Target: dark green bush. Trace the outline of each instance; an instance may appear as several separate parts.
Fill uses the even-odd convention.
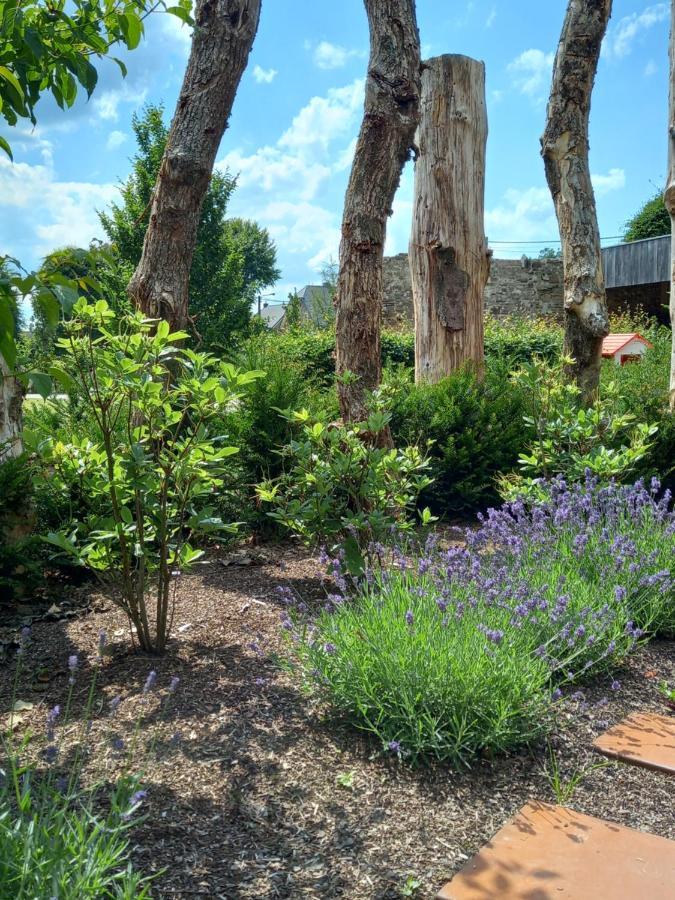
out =
[[[0,603],[15,601],[27,596],[41,580],[40,542],[33,534],[33,515],[31,507],[32,492],[31,487],[32,468],[27,455],[16,458],[10,458],[0,464]]]
[[[518,455],[526,446],[527,434],[523,421],[524,407],[522,393],[509,380],[509,367],[505,362],[494,360],[487,365],[484,378],[480,380],[469,369],[458,372],[436,384],[407,385],[399,378],[392,394],[392,431],[395,444],[399,446],[432,442],[429,452],[431,460],[430,474],[434,481],[420,496],[421,505],[428,505],[436,515],[463,515],[483,508],[498,501],[495,479],[497,474],[510,471],[516,467]]]

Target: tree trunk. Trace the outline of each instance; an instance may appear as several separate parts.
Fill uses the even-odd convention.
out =
[[[22,409],[23,397],[25,392],[22,383],[16,378],[12,376],[4,358],[0,354],[0,461],[21,455],[23,448],[21,437],[22,427]]]
[[[367,78],[364,113],[345,199],[340,250],[340,266],[336,298],[336,368],[338,375],[352,374],[338,385],[341,412],[345,421],[362,421],[367,413],[367,394],[379,385],[381,374],[380,345],[380,327],[382,300],[382,263],[387,221],[404,164],[410,155],[419,118],[420,73],[420,49],[414,0],[365,0],[370,32],[370,55]]]
[[[195,25],[190,55],[156,184],[141,258],[128,287],[128,293],[137,306],[150,316],[167,319],[173,327],[184,327],[188,320],[188,298],[189,278],[203,199],[207,191],[220,141],[227,125],[235,95],[258,27],[261,0],[196,0]]]
[[[591,96],[601,45],[611,13],[612,0],[570,0],[555,60],[545,130],[541,142],[547,181],[554,201],[562,244],[565,321],[565,353],[575,360],[568,368],[568,376],[577,382],[586,402],[592,401],[598,390],[602,341],[609,331],[599,233],[594,195],[590,177],[588,132]]]
[[[675,0],[671,4],[670,61],[670,71],[668,151],[668,175],[664,197],[664,201],[669,213],[671,221],[671,263],[670,300],[669,304],[672,335],[670,376],[669,389],[669,400],[671,412],[675,413]]]
[[[480,368],[484,359],[483,336],[483,296],[489,272],[489,259],[484,229],[484,203],[487,126],[484,64],[463,55],[444,55],[424,62],[422,72],[421,114],[416,142],[419,154],[415,166],[415,188],[412,229],[409,252],[415,320],[415,380],[436,382],[468,361]]]

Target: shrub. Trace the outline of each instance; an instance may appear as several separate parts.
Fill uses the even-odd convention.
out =
[[[561,475],[573,481],[581,481],[587,469],[607,482],[613,478],[626,479],[646,455],[658,427],[638,420],[633,414],[619,410],[619,389],[615,381],[606,383],[597,399],[588,408],[582,404],[581,391],[576,384],[566,382],[562,369],[567,360],[563,356],[557,364],[551,364],[541,360],[522,365],[512,376],[513,380],[523,391],[527,413],[523,419],[532,435],[527,451],[519,455],[520,475],[502,476],[499,480],[501,493],[504,498],[519,496],[537,497],[541,495],[539,480]]]
[[[304,682],[353,725],[376,736],[383,747],[414,761],[427,755],[465,766],[478,754],[499,753],[529,742],[549,728],[560,689],[594,673],[602,673],[631,650],[643,632],[669,632],[675,624],[675,520],[667,495],[657,501],[658,486],[604,487],[592,479],[569,489],[561,479],[548,485],[549,502],[528,510],[521,501],[492,512],[476,533],[467,532],[467,546],[443,550],[429,542],[423,555],[395,551],[392,558],[381,551],[380,563],[355,583],[351,596],[333,596],[314,621],[308,622],[298,608],[285,615],[292,665]]]
[[[603,365],[601,374],[602,382],[614,381],[618,389],[618,409],[633,415],[639,420],[652,422],[658,426],[658,431],[651,437],[651,444],[645,456],[637,463],[636,474],[649,478],[654,475],[658,476],[665,486],[675,489],[675,418],[670,412],[668,406],[668,386],[671,346],[671,329],[644,319],[620,320],[614,318],[611,328],[616,331],[630,331],[637,330],[653,344],[640,360],[619,367],[612,361],[606,361]]]
[[[563,339],[562,327],[558,323],[538,318],[495,318],[488,315],[485,320],[484,342],[486,358],[492,358],[506,362],[511,366],[529,362],[536,358],[541,358],[551,363],[561,355]]]
[[[39,584],[42,579],[40,542],[33,534],[33,516],[31,508],[33,466],[25,454],[17,458],[8,458],[0,464],[0,601],[10,602],[23,598]]]
[[[348,567],[354,572],[361,571],[370,542],[384,539],[395,525],[403,529],[409,526],[408,515],[419,493],[430,482],[424,473],[428,463],[416,447],[399,450],[376,445],[389,422],[389,415],[375,397],[375,407],[367,421],[348,425],[331,424],[315,419],[305,410],[289,414],[289,420],[300,426],[301,434],[284,448],[282,454],[288,469],[275,481],[263,483],[257,490],[260,501],[273,505],[270,516],[309,545],[328,544],[333,550],[343,546]]]
[[[83,439],[66,445],[56,440],[45,451],[56,475],[70,482],[74,468],[82,479],[84,493],[100,502],[103,514],[91,514],[70,532],[50,533],[47,540],[116,588],[114,598],[135,627],[141,648],[151,652],[163,652],[171,629],[174,577],[202,555],[191,542],[195,536],[232,530],[213,512],[213,494],[222,486],[227,460],[238,451],[208,429],[218,415],[238,401],[241,388],[264,373],[241,373],[232,366],[176,345],[186,337],[183,332],[169,333],[168,323],[145,320],[139,312],[125,317],[118,322],[104,300],[91,305],[82,300],[75,304],[73,318],[66,324],[67,338],[60,340],[68,355],[70,374],[82,391],[101,432],[100,442]],[[150,625],[149,594],[154,594],[154,625]]]
[[[498,499],[495,479],[498,474],[510,471],[516,467],[519,453],[524,449],[527,431],[523,426],[524,403],[521,389],[509,381],[507,364],[492,359],[487,365],[484,377],[480,380],[469,368],[456,373],[436,384],[410,384],[399,378],[391,393],[392,431],[395,441],[402,445],[429,445],[430,475],[434,481],[421,493],[420,502],[439,515],[463,515],[483,508]]]

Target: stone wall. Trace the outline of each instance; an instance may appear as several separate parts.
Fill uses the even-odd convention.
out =
[[[562,264],[560,259],[538,259],[506,260],[493,258],[485,296],[485,310],[498,318],[504,316],[562,318],[563,301],[562,280]],[[407,254],[401,254],[391,257],[385,257],[383,270],[384,292],[384,324],[392,325],[407,321],[411,322],[413,317],[411,283]]]

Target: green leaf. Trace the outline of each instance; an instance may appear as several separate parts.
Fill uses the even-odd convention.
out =
[[[6,139],[0,134],[0,149],[4,150],[4,151],[8,156],[10,160],[13,160],[13,156],[10,145]]]
[[[67,372],[57,366],[51,366],[48,370],[49,376],[67,392],[72,393],[76,391],[78,386],[74,378]]]
[[[30,382],[36,392],[41,395],[46,400],[53,391],[53,386],[51,378],[47,374],[40,372],[29,372],[29,378]]]
[[[14,89],[23,101],[24,96],[24,92],[19,81],[16,77],[6,66],[0,65],[0,77],[9,83]]]
[[[119,16],[119,20],[126,44],[129,49],[135,49],[138,45],[142,36],[143,28],[141,20],[134,13],[125,13]]]

